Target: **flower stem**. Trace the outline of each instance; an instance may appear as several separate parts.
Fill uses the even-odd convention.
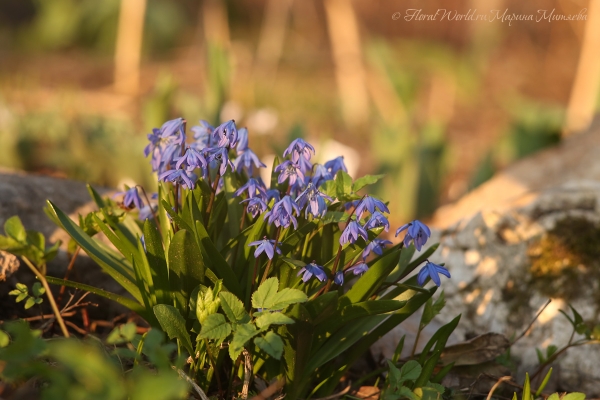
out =
[[[259,256],[259,257],[255,259],[255,263],[254,264],[252,280],[250,281],[249,279],[247,286],[249,290],[246,294],[245,303],[246,309],[250,311],[250,302],[251,296],[254,290],[254,287],[256,279],[259,261],[260,255]]]
[[[272,259],[270,259],[266,267],[265,271],[263,275],[260,283],[262,284],[266,279],[267,278],[270,271],[270,269],[274,259],[277,257],[277,247],[279,238],[281,231],[281,225],[280,225],[277,230],[273,250],[274,254]]]
[[[156,213],[152,206],[145,190],[141,185],[137,185],[142,191],[143,194],[146,200],[151,212],[153,216],[153,218],[157,226],[158,231],[162,234],[159,221]]]
[[[58,322],[62,332],[65,337],[69,338],[70,336],[61,315],[53,296],[47,281],[43,275],[39,271],[25,256],[21,256],[23,260],[41,282],[46,291],[47,296],[52,309]]]
[[[219,181],[221,176],[220,171],[218,171],[216,175],[215,180],[212,187],[211,194],[207,208],[205,222],[205,226],[208,226],[209,221],[214,202],[215,196]]]

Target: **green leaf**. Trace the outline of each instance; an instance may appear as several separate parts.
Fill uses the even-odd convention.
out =
[[[157,303],[162,304],[170,303],[170,286],[168,269],[161,236],[154,222],[147,219],[144,223],[143,232],[146,245],[146,256],[149,266],[152,280],[154,284],[155,292]]]
[[[221,300],[221,307],[225,313],[230,322],[238,324],[242,324],[246,323],[250,321],[250,317],[246,311],[242,302],[233,294],[229,292],[220,292],[219,296]]]
[[[279,325],[292,324],[296,321],[280,312],[274,312],[272,313],[266,313],[257,318],[255,322],[258,328],[262,330],[266,329],[271,325]]]
[[[302,291],[297,289],[285,288],[274,295],[271,306],[266,308],[273,310],[281,310],[292,304],[306,302],[308,299],[307,295]]]
[[[270,309],[270,305],[272,304],[272,299],[276,294],[278,290],[279,281],[276,277],[271,277],[264,281],[255,292],[252,296],[252,306],[255,308],[266,309]]]
[[[239,185],[233,173],[228,170],[223,177],[225,196],[227,203],[229,230],[230,237],[234,237],[238,235],[240,230],[239,227],[242,215],[243,206],[239,204],[239,200],[235,194],[236,189]]]
[[[352,186],[352,191],[356,192],[368,185],[371,185],[375,183],[384,177],[385,175],[381,174],[379,175],[367,175],[357,179],[356,180]]]
[[[27,309],[31,308],[32,307],[36,304],[35,301],[36,300],[32,297],[29,297],[25,303],[24,308]]]
[[[294,269],[298,268],[302,268],[306,266],[306,263],[300,260],[298,260],[286,257],[281,257],[278,259],[284,262],[288,265]]]
[[[409,380],[413,381],[417,379],[420,375],[422,371],[422,367],[416,360],[410,360],[404,364],[401,368],[401,376],[403,380]]]
[[[5,332],[1,330],[0,331],[0,348],[3,348],[9,345],[10,343],[10,339],[9,335]]]
[[[208,316],[202,325],[200,333],[198,337],[202,339],[206,338],[207,339],[221,340],[224,339],[231,333],[232,329],[231,325],[228,323],[223,315],[218,313],[215,313]]]
[[[563,400],[585,400],[586,396],[584,393],[578,392],[573,392],[565,395],[562,399]]]
[[[404,397],[405,397],[411,400],[422,400],[416,394],[407,387],[405,386],[401,386],[398,391],[398,396],[399,394],[401,398]]]
[[[219,252],[214,244],[210,239],[208,234],[203,224],[199,221],[196,222],[197,241],[200,246],[204,260],[210,260],[207,266],[217,277],[223,280],[223,284],[227,290],[235,294],[238,298],[242,297],[243,292],[242,291],[237,277],[231,267]]]
[[[335,179],[336,185],[336,197],[341,200],[347,198],[352,192],[352,178],[344,171],[341,170],[337,172]]]
[[[154,313],[163,331],[168,335],[170,339],[178,338],[190,355],[193,355],[194,353],[190,337],[186,329],[186,325],[185,320],[177,308],[164,304],[160,304],[153,307]]]
[[[553,368],[551,367],[538,388],[536,392],[534,397],[537,398],[542,392],[548,383],[553,371]]]
[[[526,373],[526,376],[524,384],[522,396],[522,400],[528,400],[532,399],[531,394],[531,390],[530,381],[528,373]]]
[[[420,328],[421,330],[431,322],[436,315],[438,315],[445,305],[446,303],[443,290],[438,299],[433,303],[431,298],[426,302],[423,313],[421,319]]]
[[[120,325],[113,329],[106,338],[106,342],[109,344],[114,344],[116,345],[130,342],[135,338],[137,328],[135,323],[131,322],[124,324]]]
[[[280,336],[271,331],[268,331],[265,336],[254,339],[255,345],[264,351],[272,357],[277,360],[281,359],[283,352],[284,343]]]
[[[202,256],[198,247],[191,234],[183,228],[175,234],[171,241],[168,254],[169,280],[172,294],[178,309],[182,315],[186,315],[190,295],[194,288],[203,282],[205,274],[205,267]]]
[[[29,297],[28,293],[21,293],[16,297],[15,302],[17,302],[17,303],[22,301]]]
[[[127,297],[121,296],[108,291],[84,284],[50,276],[46,276],[47,281],[52,284],[71,287],[95,294],[117,302],[132,311],[136,312],[151,324],[155,321],[154,315],[150,313],[139,303]]]
[[[105,249],[90,237],[63,212],[59,209],[50,201],[48,201],[48,210],[53,214],[60,224],[60,225],[90,257],[100,265],[103,270],[107,273],[139,302],[142,302],[141,294],[138,288],[130,279],[134,277],[132,267],[111,254],[109,250]]]
[[[86,186],[91,198],[93,199],[96,204],[100,209],[105,207],[106,205],[100,194],[90,185],[88,183]]]
[[[558,393],[554,393],[550,395],[547,400],[561,400],[559,395]],[[516,393],[514,393],[513,399],[516,400]]]
[[[398,387],[402,384],[402,375],[399,369],[389,360],[387,360],[388,368],[389,372],[390,384],[391,388]]]
[[[13,216],[6,220],[4,227],[5,233],[11,238],[21,243],[25,243],[27,236],[26,231],[19,217],[17,216]]]
[[[250,323],[238,325],[231,341],[229,345],[229,354],[231,359],[235,361],[243,350],[246,343],[260,332],[256,328],[253,324]]]

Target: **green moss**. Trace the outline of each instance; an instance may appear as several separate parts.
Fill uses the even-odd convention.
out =
[[[582,288],[600,281],[600,226],[582,218],[567,218],[557,222],[555,228],[538,241],[531,244],[528,251],[531,264],[531,286],[536,288],[542,293],[550,297],[561,297],[568,301],[581,295]],[[595,289],[596,296],[595,301],[600,302],[600,293]]]

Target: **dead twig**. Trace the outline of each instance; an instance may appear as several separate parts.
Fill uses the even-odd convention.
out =
[[[544,310],[548,307],[552,300],[550,298],[540,309],[535,316],[528,326],[515,340],[511,342],[510,346],[514,345],[515,343],[527,334],[535,322],[539,317]]]
[[[511,376],[504,376],[500,378],[499,378],[495,384],[494,384],[490,390],[486,399],[487,400],[491,400],[491,398],[493,394],[499,385],[503,382],[511,380]]]

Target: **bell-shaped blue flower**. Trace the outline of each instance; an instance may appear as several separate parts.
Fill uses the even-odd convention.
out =
[[[403,240],[405,246],[409,246],[411,240],[412,240],[417,250],[420,251],[422,247],[427,241],[431,234],[430,229],[424,224],[418,220],[415,220],[411,222],[400,227],[396,232],[395,236],[397,237],[402,231],[406,230],[407,232]]]
[[[206,121],[202,120],[200,122],[201,126],[193,126],[191,129],[194,133],[195,144],[194,149],[201,150],[208,147],[213,147],[217,144],[212,138],[215,128],[210,124]]]
[[[297,221],[293,214],[295,212],[297,216],[300,212],[298,206],[292,199],[289,195],[287,195],[281,199],[281,200],[274,204],[273,208],[265,214],[265,218],[268,218],[268,224],[274,223],[278,227],[282,226],[282,227],[286,228],[293,224],[295,229],[297,229]]]
[[[236,150],[238,154],[240,154],[247,150],[248,150],[248,131],[245,127],[238,130],[238,141],[236,146]]]
[[[247,212],[251,214],[253,218],[267,210],[267,204],[263,201],[261,197],[252,197],[254,198],[249,198],[240,202],[240,204],[248,202],[247,208]]]
[[[275,251],[279,254],[281,254],[279,247],[275,247],[276,240],[269,240],[265,236],[263,240],[251,242],[248,246],[258,246],[254,253],[254,257],[257,258],[264,252],[269,259],[273,259]],[[281,242],[278,243],[281,244]]]
[[[135,186],[128,189],[124,192],[119,192],[115,194],[115,196],[119,195],[124,194],[123,203],[124,206],[130,209],[135,208],[141,210],[144,206],[143,202],[139,194],[137,186]]]
[[[175,169],[166,171],[159,175],[159,180],[168,181],[175,183],[181,184],[188,189],[195,189],[195,184],[198,178],[193,172],[182,169]]]
[[[244,152],[239,155],[234,161],[234,166],[237,172],[241,173],[244,168],[247,170],[249,176],[252,176],[253,172],[253,164],[257,168],[266,168],[266,165],[260,161],[256,155],[251,149],[247,148]]]
[[[301,156],[307,160],[310,160],[311,156],[311,152],[315,155],[315,151],[314,147],[302,139],[298,138],[293,140],[290,145],[286,149],[283,154],[284,158],[285,157],[291,154],[293,163],[297,163]]]
[[[376,210],[383,211],[389,213],[388,207],[381,201],[377,199],[367,195],[362,200],[356,208],[355,212],[358,218],[360,219],[365,211],[369,211],[372,215]]]
[[[344,283],[344,272],[342,271],[337,271],[334,276],[334,283],[340,286],[342,286]]]
[[[314,171],[312,177],[312,182],[316,187],[320,187],[323,182],[334,179],[333,178],[333,177],[327,168],[320,164],[316,164],[314,168]]]
[[[257,196],[267,199],[267,195],[262,181],[254,178],[251,178],[235,192],[235,196],[241,196],[245,192],[247,192],[248,198],[253,198]]]
[[[366,242],[368,239],[368,235],[365,229],[356,221],[352,219],[347,225],[339,239],[340,245],[343,245],[347,243],[355,243],[361,236]]]
[[[304,181],[304,174],[300,168],[299,165],[289,160],[287,160],[276,166],[274,172],[279,172],[278,183],[282,183],[288,180],[290,185],[294,185],[298,179],[299,180]]]
[[[237,144],[238,138],[238,133],[236,125],[234,120],[230,120],[220,125],[214,129],[213,134],[213,138],[217,143],[217,147],[226,147],[233,148]]]
[[[371,252],[375,253],[377,255],[382,255],[386,245],[391,244],[392,244],[392,242],[388,240],[379,239],[375,239],[370,242],[367,245],[363,251],[362,256],[363,259],[366,259]]]
[[[327,211],[327,205],[325,200],[333,201],[332,198],[319,191],[312,183],[308,183],[307,187],[298,197],[296,201],[300,209],[302,209],[307,205],[305,212],[305,217],[308,218],[309,212],[315,218],[319,217],[323,217]]]
[[[325,167],[330,173],[333,177],[340,170],[341,170],[347,173],[348,171],[343,160],[343,155],[332,160],[328,161],[324,164]]]
[[[188,148],[183,156],[178,158],[175,167],[179,170],[184,163],[185,165],[185,169],[192,171],[197,168],[201,168],[204,174],[208,165],[208,164],[206,159],[202,153],[192,148]]]
[[[322,282],[326,280],[327,276],[323,269],[324,267],[317,265],[314,261],[301,268],[297,275],[298,276],[302,275],[302,281],[307,282],[314,275],[318,280]]]
[[[213,148],[207,149],[208,156],[207,161],[211,163],[213,162],[219,165],[219,171],[221,175],[224,175],[226,171],[228,164],[234,171],[234,164],[230,161],[227,148],[225,147],[217,147]]]
[[[439,287],[441,284],[439,273],[449,278],[451,278],[449,271],[442,265],[438,265],[431,262],[427,261],[423,268],[419,272],[417,277],[417,281],[418,285],[423,286],[428,278],[431,278],[434,283]]]
[[[369,270],[368,266],[365,262],[361,261],[346,270],[347,272],[351,272],[355,275],[361,275],[367,271]]]
[[[373,229],[379,227],[385,227],[385,231],[388,232],[389,230],[390,225],[386,217],[378,211],[374,211],[376,212],[372,213],[370,218],[366,223],[364,227],[367,230]]]

